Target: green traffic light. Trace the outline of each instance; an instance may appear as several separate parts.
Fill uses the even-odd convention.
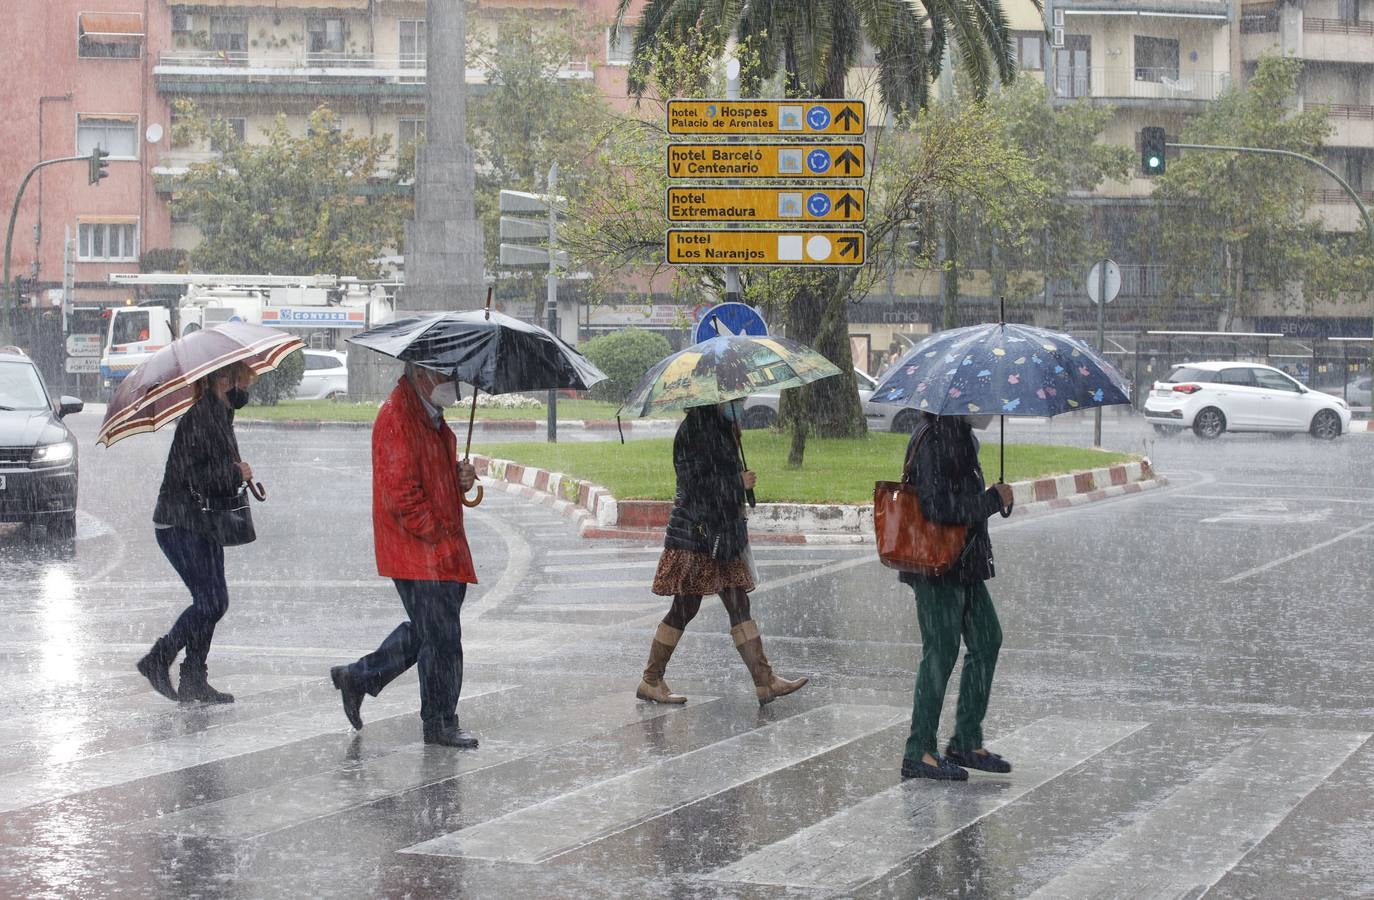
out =
[[[1149,167],[1151,169],[1158,168],[1160,161],[1159,157],[1155,156],[1151,156],[1148,161]]]

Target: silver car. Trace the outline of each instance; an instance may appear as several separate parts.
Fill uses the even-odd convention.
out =
[[[874,402],[869,400],[877,382],[864,371],[854,368],[854,374],[867,424],[871,430],[912,432],[916,424],[917,411],[900,405]],[[778,421],[779,393],[764,393],[749,396],[744,400],[741,424],[743,428],[750,429],[773,427]]]
[[[343,352],[324,350],[304,349],[304,370],[302,379],[294,395],[295,399],[341,399],[346,397],[348,392],[348,381],[347,358]]]

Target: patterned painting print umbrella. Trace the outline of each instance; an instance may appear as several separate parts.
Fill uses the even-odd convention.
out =
[[[304,346],[298,338],[279,329],[239,322],[229,322],[194,332],[163,347],[125,377],[110,400],[96,442],[108,446],[130,435],[154,431],[179,417],[194,403],[193,385],[202,378],[219,369],[237,362],[245,362],[256,375],[275,369],[286,356]]]
[[[637,417],[736,400],[757,393],[796,387],[842,372],[818,352],[792,341],[773,336],[721,335],[683,349],[656,364],[631,392],[617,416]]]
[[[796,387],[841,373],[840,369],[815,350],[787,339],[768,336],[720,335],[684,349],[660,361],[643,377],[617,413],[617,422],[623,415],[642,417],[650,414],[735,401],[752,394]],[[747,468],[743,447],[737,436],[737,445],[743,465]],[[751,507],[756,503],[751,489],[745,493]]]
[[[1130,403],[1129,389],[1120,372],[1088,344],[1070,335],[1019,324],[993,323],[943,331],[923,340],[898,361],[876,387],[871,398],[875,402],[898,403],[937,415],[984,415],[1046,417],[1096,407]]]

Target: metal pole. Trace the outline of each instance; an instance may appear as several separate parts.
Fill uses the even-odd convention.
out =
[[[58,158],[40,162],[32,167],[21,182],[13,203],[6,234],[3,267],[3,285],[0,285],[0,345],[12,344],[14,340],[11,328],[11,320],[12,308],[17,308],[17,295],[10,301],[12,287],[10,277],[12,243],[14,228],[23,194],[32,176],[42,168],[59,163],[74,161],[90,161],[90,155]]]
[[[737,59],[731,58],[726,65],[726,96],[727,100],[735,101],[740,99],[740,86],[739,75],[740,65]],[[725,302],[739,302],[740,296],[740,279],[738,266],[725,266]]]
[[[547,178],[548,195],[547,202],[549,271],[547,277],[546,312],[547,312],[548,330],[558,336],[557,298],[557,215],[555,199],[558,171],[558,163],[554,162],[550,167]],[[547,408],[547,443],[557,443],[557,389],[550,389],[548,393]]]
[[[1359,195],[1343,178],[1330,168],[1315,158],[1296,152],[1278,149],[1246,147],[1223,145],[1207,145],[1180,143],[1166,143],[1166,147],[1199,150],[1244,153],[1284,157],[1300,160],[1321,169],[1335,180],[1356,205],[1364,221],[1371,245],[1371,251],[1374,251],[1374,221]],[[1374,372],[1374,342],[1372,342],[1369,363]],[[1374,338],[1374,314],[1371,314],[1371,337]]]
[[[1105,307],[1107,300],[1106,287],[1108,260],[1104,258],[1098,262],[1097,295],[1097,349],[1105,354],[1104,346],[1105,342]],[[1102,447],[1102,409],[1099,405],[1094,411],[1094,447]]]

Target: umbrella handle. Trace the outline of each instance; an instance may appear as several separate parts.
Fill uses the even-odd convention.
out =
[[[265,502],[267,498],[266,490],[260,482],[248,482],[247,487],[254,497],[260,502]]]
[[[482,484],[475,484],[476,492],[470,501],[466,495],[461,498],[463,506],[469,508],[475,508],[482,502],[484,495],[484,490]]]

